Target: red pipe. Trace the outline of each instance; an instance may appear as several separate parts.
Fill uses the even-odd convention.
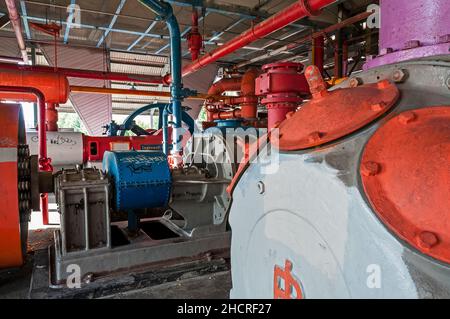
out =
[[[25,41],[23,37],[22,30],[21,20],[14,0],[5,0],[6,5],[8,10],[10,22],[15,33],[17,39],[18,45],[22,55],[24,63],[28,63],[28,56],[26,48]]]
[[[192,14],[192,27],[187,37],[188,45],[189,50],[191,54],[192,61],[194,61],[198,59],[200,54],[200,51],[202,47],[203,43],[203,39],[198,29],[198,12],[196,8],[194,6]]]
[[[58,123],[57,125],[58,119],[58,112],[56,108],[56,104],[54,103],[47,103],[46,106],[46,127],[47,131],[51,131],[54,132],[58,131]]]
[[[323,35],[320,35],[320,36],[313,38],[313,64],[318,67],[319,71],[320,71],[322,75],[324,71],[324,41],[325,39]]]
[[[298,0],[293,4],[276,14],[270,17],[266,20],[254,26],[250,29],[216,49],[206,54],[202,57],[191,64],[183,68],[182,72],[182,76],[186,76],[195,72],[207,65],[212,63],[225,56],[253,42],[281,29],[286,26],[300,19],[305,17],[319,14],[321,9],[336,1],[334,0]],[[167,75],[164,79],[166,83],[171,83],[171,76]]]
[[[209,96],[219,96],[223,94],[224,92],[229,91],[240,91],[241,87],[241,83],[242,79],[237,77],[235,78],[224,78],[219,81],[215,83],[209,88],[208,93]],[[207,112],[207,118],[208,122],[214,120],[213,116],[214,110],[210,108],[211,105],[207,102],[206,106]]]
[[[59,73],[67,77],[84,78],[90,79],[107,80],[126,82],[148,83],[153,84],[162,84],[163,82],[162,78],[158,76],[154,76],[134,74],[117,73],[113,72],[107,72],[87,70],[83,70],[64,68],[57,68],[56,71],[54,67],[40,66],[35,66],[19,65],[4,63],[0,63],[0,69],[4,69],[18,71],[29,71],[37,73]]]
[[[249,69],[244,75],[241,82],[241,96],[245,98],[249,102],[244,102],[241,106],[241,117],[247,119],[252,119],[256,118],[257,114],[257,99],[255,95],[255,83],[257,76],[258,78],[259,73],[257,69]]]
[[[47,157],[47,149],[46,126],[45,122],[46,110],[46,106],[45,97],[41,91],[37,89],[28,87],[0,86],[0,92],[19,94],[25,94],[25,93],[34,95],[36,98],[39,112],[38,125],[39,149],[39,168],[41,171],[52,172],[53,168],[51,164],[51,159]],[[48,199],[46,194],[41,194],[41,209],[43,216],[43,224],[48,226]]]

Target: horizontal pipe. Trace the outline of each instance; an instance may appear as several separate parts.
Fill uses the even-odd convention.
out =
[[[23,59],[21,58],[5,56],[0,56],[0,60],[1,62],[12,63],[17,63],[15,64],[23,62]]]
[[[336,1],[334,0],[298,0],[293,4],[262,22],[254,26],[250,29],[211,52],[207,53],[199,59],[188,65],[182,69],[182,76],[186,76],[195,72],[207,65],[212,63],[225,56],[234,52],[239,49],[244,47],[253,42],[281,29],[286,26],[300,19],[318,12],[324,7]],[[165,79],[166,83],[171,82],[171,76],[166,76]]]
[[[70,86],[70,91],[73,93],[80,93],[103,94],[111,94],[122,95],[143,96],[160,97],[171,98],[171,92],[149,91],[140,90],[124,89],[119,89],[98,87],[78,86]],[[197,93],[197,95],[188,97],[185,99],[196,100],[204,100],[208,98],[218,98],[218,97],[205,94]]]
[[[142,75],[134,74],[130,74],[111,72],[107,72],[87,70],[72,69],[66,68],[56,68],[45,66],[38,66],[18,65],[6,63],[0,63],[0,70],[3,69],[18,71],[29,71],[39,73],[47,73],[52,72],[59,73],[67,77],[84,78],[91,79],[106,80],[126,82],[146,83],[153,84],[162,84],[163,82],[161,77],[157,76]]]
[[[289,44],[283,46],[277,49],[270,52],[246,61],[241,62],[235,66],[235,69],[238,69],[250,64],[276,56],[281,53],[285,51],[289,51],[297,49],[300,45],[304,43],[309,42],[324,35],[338,30],[362,20],[367,18],[374,12],[363,12],[326,28],[322,30],[309,35]]]

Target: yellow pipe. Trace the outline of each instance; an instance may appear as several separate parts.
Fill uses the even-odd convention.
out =
[[[76,86],[70,86],[70,91],[73,93],[80,93],[103,94],[108,94],[125,95],[140,96],[163,97],[170,98],[171,96],[170,92],[150,91],[137,90],[125,89],[119,89],[98,87]],[[215,98],[206,94],[197,93],[197,95],[188,97],[185,99],[196,100],[204,100],[208,98]]]

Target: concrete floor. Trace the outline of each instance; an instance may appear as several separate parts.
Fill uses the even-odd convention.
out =
[[[200,299],[205,298],[224,299],[229,297],[229,291],[231,287],[231,277],[229,271],[221,271],[216,273],[202,276],[188,273],[173,282],[169,282],[156,286],[118,292],[118,293],[100,297],[110,299],[146,299],[161,298],[168,299],[175,298],[188,299],[193,298]],[[25,299],[30,297],[30,287],[32,279],[34,260],[39,254],[51,244],[53,237],[53,232],[59,225],[59,214],[57,213],[55,204],[50,204],[50,209],[49,220],[52,225],[46,227],[42,223],[42,218],[40,212],[33,212],[29,228],[28,253],[25,264],[21,268],[4,270],[0,270],[0,299]],[[46,298],[45,294],[37,295],[43,298]],[[127,275],[123,278],[119,278],[120,280],[127,279]]]

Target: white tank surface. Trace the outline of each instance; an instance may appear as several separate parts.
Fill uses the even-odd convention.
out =
[[[76,132],[47,132],[47,145],[48,155],[52,160],[52,166],[70,166],[79,164],[83,164],[83,134]],[[30,153],[33,155],[38,155],[38,147],[39,143],[38,138],[38,133],[35,131],[27,131],[27,142],[30,148]]]

